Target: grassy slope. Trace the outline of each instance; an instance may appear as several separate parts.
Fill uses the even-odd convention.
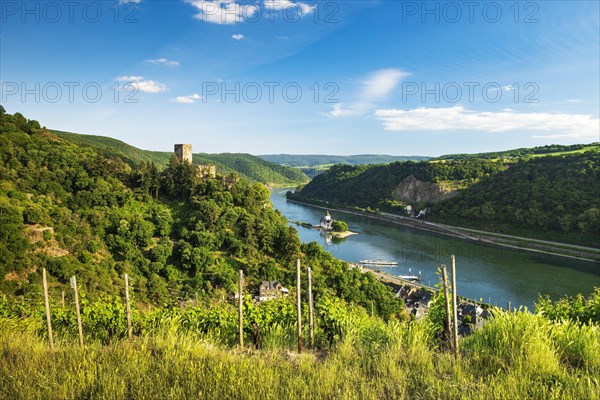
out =
[[[564,155],[569,154],[577,154],[589,151],[600,151],[600,144],[596,142],[588,145],[581,145],[563,146],[555,145],[530,148],[522,148],[496,152],[492,152],[469,154],[453,154],[445,155],[435,158],[436,161],[452,160],[471,159],[505,160],[533,158],[539,157]]]
[[[34,333],[33,326],[23,332],[23,322],[0,317],[0,397],[8,399],[53,398],[116,398],[139,399],[190,398],[215,399],[464,399],[591,399],[600,397],[600,332],[597,326],[578,326],[572,323],[556,323],[545,320],[542,316],[519,312],[501,314],[472,335],[460,342],[462,355],[456,361],[450,351],[438,349],[432,341],[430,327],[426,321],[411,324],[394,322],[384,324],[375,320],[364,326],[350,324],[344,328],[343,340],[328,353],[306,351],[303,355],[285,349],[260,351],[247,348],[243,350],[227,348],[201,337],[170,332],[139,337],[131,341],[121,340],[106,346],[90,342],[81,350],[73,339],[57,339],[54,352],[49,353],[46,342]]]
[[[282,184],[293,184],[302,183],[308,181],[308,177],[298,169],[279,165],[248,154],[234,153],[210,154],[201,153],[193,155],[194,163],[208,163],[216,165],[219,172],[224,174],[235,172],[252,180],[269,183]]]
[[[133,164],[137,164],[144,162],[152,161],[161,166],[166,166],[169,160],[170,154],[165,152],[160,152],[148,151],[137,148],[117,139],[101,136],[80,134],[60,131],[52,130],[53,133],[70,141],[78,145],[87,146],[103,154],[111,156],[118,156],[128,161]]]
[[[268,183],[293,185],[305,182],[309,179],[299,170],[274,164],[249,154],[225,154],[194,154],[194,162],[198,164],[207,163],[216,165],[218,172],[224,174],[235,172],[242,176],[256,181]],[[58,131],[51,131],[56,134],[79,145],[88,146],[105,155],[122,157],[133,164],[151,161],[162,167],[167,165],[171,152],[163,152],[143,150],[116,139],[101,136],[87,135]]]
[[[587,146],[577,150],[565,151],[554,152],[543,154],[533,154],[529,156],[535,158],[539,157],[550,156],[555,156],[571,154],[577,154],[584,153],[590,151],[600,151],[600,145],[593,144],[589,146]]]

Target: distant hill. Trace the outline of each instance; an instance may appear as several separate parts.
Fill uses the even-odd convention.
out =
[[[258,156],[268,161],[297,169],[312,179],[316,176],[326,171],[334,165],[376,165],[387,164],[399,161],[424,161],[430,159],[430,157],[420,156],[401,156],[379,155],[372,155],[368,154],[344,156],[328,155],[301,155],[279,154],[274,154],[270,155],[260,155]]]
[[[216,165],[218,172],[222,174],[236,173],[243,177],[259,182],[282,185],[296,185],[308,181],[308,177],[298,169],[280,165],[249,154],[238,153],[208,154],[201,153],[193,155],[193,161],[198,164],[207,163]],[[79,134],[54,130],[53,133],[78,145],[90,147],[99,153],[107,157],[118,157],[128,162],[132,165],[138,165],[143,162],[154,162],[161,168],[166,166],[172,153],[144,150],[135,147],[117,139],[101,136]]]
[[[384,164],[399,161],[421,161],[430,159],[432,157],[420,156],[401,156],[379,155],[366,154],[360,155],[339,156],[335,155],[302,155],[280,154],[272,154],[268,155],[260,155],[258,156],[268,161],[284,165],[295,167],[309,167],[338,164],[360,165],[367,164]]]

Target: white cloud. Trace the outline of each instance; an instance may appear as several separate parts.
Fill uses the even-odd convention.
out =
[[[141,2],[143,0],[119,0],[119,4],[135,3],[137,4]]]
[[[275,15],[273,11],[279,11],[286,13],[285,17],[296,20],[302,17],[313,13],[317,6],[302,2],[296,2],[289,0],[267,0],[257,1],[253,4],[249,4],[241,0],[184,0],[184,2],[191,5],[199,11],[193,17],[204,22],[219,24],[234,24],[246,21],[255,21],[265,13],[270,20]],[[288,9],[297,9],[296,14],[288,13]],[[262,12],[261,7],[267,8]]]
[[[448,108],[420,108],[409,110],[387,109],[377,110],[374,115],[382,121],[385,129],[394,131],[451,130],[478,130],[488,132],[501,132],[517,130],[538,131],[550,132],[549,134],[535,137],[572,138],[589,138],[598,137],[600,126],[600,120],[590,115],[557,113],[519,113],[512,110],[506,110],[499,112],[480,112],[468,110],[461,105]]]
[[[238,41],[243,39],[245,36],[242,34],[233,34],[232,37],[234,40],[238,40]]]
[[[173,102],[183,104],[191,104],[195,103],[196,100],[199,100],[203,97],[195,93],[194,94],[187,96],[179,96],[172,100]]]
[[[582,101],[579,99],[569,99],[565,102],[570,103],[579,103]]]
[[[158,58],[160,59],[145,60],[146,63],[149,63],[157,65],[164,65],[170,67],[176,67],[180,66],[180,62],[163,58]]]
[[[167,85],[151,80],[144,80],[144,77],[140,76],[122,76],[117,78],[117,81],[125,83],[124,88],[128,85],[134,86],[137,90],[148,93],[158,93],[163,92],[168,90]]]
[[[306,3],[300,2],[295,2],[288,0],[264,0],[264,4],[267,9],[278,10],[282,10],[290,8],[298,8],[301,12],[300,16],[311,14],[315,9],[316,5],[312,6]]]
[[[398,69],[384,69],[373,72],[369,75],[366,80],[362,81],[358,97],[355,101],[345,106],[342,104],[335,104],[332,111],[327,114],[334,117],[339,117],[355,115],[359,115],[373,108],[377,102],[385,100],[403,78],[410,74]]]
[[[205,0],[183,0],[187,3],[196,8],[199,12],[193,17],[204,22],[219,24],[233,24],[242,22],[245,20],[252,20],[259,9],[257,5],[241,4],[231,0],[215,0],[211,1]]]

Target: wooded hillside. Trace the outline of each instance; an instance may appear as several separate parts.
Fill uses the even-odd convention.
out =
[[[345,264],[336,260],[315,243],[302,245],[296,232],[270,204],[268,190],[264,184],[253,183],[234,174],[201,179],[189,163],[180,163],[173,155],[164,171],[151,161],[132,165],[116,155],[101,154],[89,147],[81,146],[41,128],[40,124],[19,114],[9,115],[0,109],[0,289],[6,293],[24,297],[38,290],[41,267],[50,272],[51,285],[67,287],[70,276],[77,275],[78,281],[91,297],[116,293],[123,272],[136,277],[135,296],[140,303],[171,304],[191,298],[195,292],[206,298],[220,298],[235,290],[238,270],[243,270],[251,287],[263,280],[277,280],[293,286],[296,259],[313,268],[316,292],[332,291],[343,299],[370,307],[372,300],[381,316],[388,317],[400,311],[399,302],[387,287],[358,271],[348,271]]]

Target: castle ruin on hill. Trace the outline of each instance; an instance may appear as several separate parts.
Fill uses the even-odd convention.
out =
[[[174,152],[177,158],[181,163],[186,162],[193,165],[192,154],[192,144],[174,144]],[[198,164],[200,165],[195,165],[197,174],[201,178],[216,178],[216,166],[209,164]]]

